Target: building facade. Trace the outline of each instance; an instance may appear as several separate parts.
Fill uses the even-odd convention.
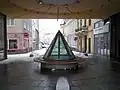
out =
[[[93,19],[77,19],[77,29],[75,30],[77,38],[77,44],[78,50],[82,52],[93,53],[94,49],[93,51],[94,42],[93,27],[94,24],[93,24],[95,20]]]
[[[64,32],[64,36],[67,37],[67,40],[70,46],[74,46],[76,50],[80,51],[81,52],[93,53],[94,51],[94,39],[93,30],[94,22],[96,22],[96,19],[67,19],[67,20],[65,19],[63,24],[61,24],[62,31]]]
[[[25,53],[31,51],[32,51],[32,23],[31,19],[15,19],[7,18],[7,40],[8,44],[7,45],[8,53]]]
[[[77,28],[76,19],[63,19],[62,24],[60,24],[61,28],[61,31],[63,34],[70,47],[74,49],[77,49],[77,43],[75,39],[76,35],[75,34],[75,29]]]
[[[100,20],[95,23],[94,24],[94,51],[95,55],[102,55],[109,56],[110,54],[110,32],[109,27],[110,29],[110,24],[111,23],[107,22],[105,24],[103,20]]]

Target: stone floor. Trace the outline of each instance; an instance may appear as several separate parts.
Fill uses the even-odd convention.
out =
[[[94,57],[90,59],[88,59],[89,63],[88,67],[79,69],[78,72],[49,72],[42,74],[38,72],[40,71],[36,68],[38,64],[32,61],[27,62],[21,61],[23,62],[19,62],[8,64],[1,64],[0,67],[0,90],[55,90],[56,85],[58,78],[62,76],[66,77],[70,85],[71,90],[120,90],[120,74],[117,68],[120,68],[120,67],[116,67],[119,65],[111,63],[110,59],[106,57]]]

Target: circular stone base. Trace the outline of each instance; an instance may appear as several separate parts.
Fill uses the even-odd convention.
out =
[[[60,60],[62,61],[58,60],[42,60],[41,63],[41,68],[44,69],[44,68],[51,69],[62,69],[67,70],[65,69],[70,69],[77,68],[75,69],[86,66],[87,64],[87,60],[82,58],[77,57],[75,60],[62,60],[64,61]]]
[[[48,60],[50,61],[41,61],[41,68],[54,69],[65,69],[76,68],[78,65],[79,64],[75,61],[54,61]]]
[[[41,70],[44,69],[49,69],[53,70],[52,69],[58,70],[62,69],[65,70],[69,69],[67,70],[72,69],[77,69],[82,67],[86,67],[88,65],[87,60],[88,59],[77,57],[75,58],[77,59],[71,60],[33,60],[36,62],[41,63],[41,67],[40,65]]]

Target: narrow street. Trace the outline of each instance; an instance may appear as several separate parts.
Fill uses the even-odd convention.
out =
[[[71,90],[119,90],[120,88],[120,73],[114,70],[111,66],[109,58],[105,57],[97,57],[87,58],[89,63],[88,62],[88,67],[79,69],[78,72],[74,73],[68,72],[50,72],[43,74],[42,74],[39,72],[38,63],[37,63],[33,61],[33,57],[29,57],[30,53],[27,53],[27,54],[15,56],[8,56],[8,60],[9,59],[12,61],[12,58],[14,62],[9,62],[7,64],[7,61],[3,63],[1,63],[0,67],[4,67],[4,71],[1,71],[0,75],[1,77],[0,86],[0,90],[57,90],[55,89],[58,78],[63,77],[63,76],[68,80]]]

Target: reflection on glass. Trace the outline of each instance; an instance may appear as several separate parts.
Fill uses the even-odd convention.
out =
[[[58,39],[57,39],[53,49],[51,55],[58,55]]]

